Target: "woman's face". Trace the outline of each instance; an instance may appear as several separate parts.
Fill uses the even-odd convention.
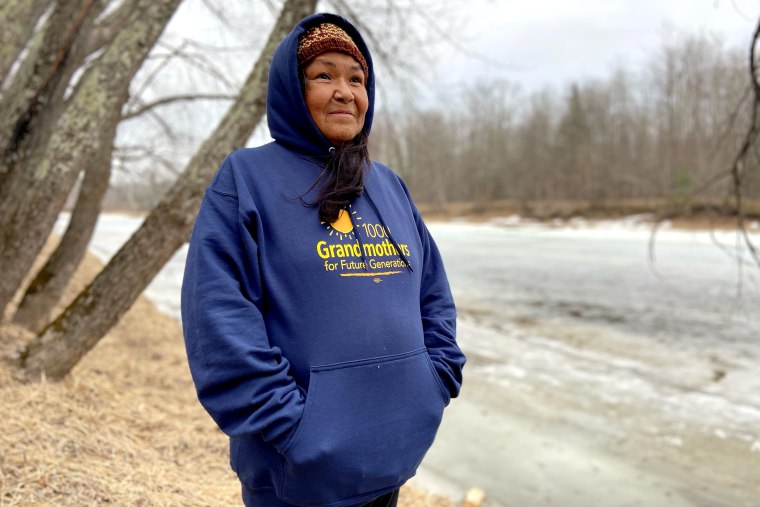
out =
[[[362,130],[368,105],[368,98],[364,74],[360,65],[352,56],[338,52],[326,52],[316,57],[304,67],[305,87],[305,101],[310,114],[319,129],[335,147],[356,137]]]

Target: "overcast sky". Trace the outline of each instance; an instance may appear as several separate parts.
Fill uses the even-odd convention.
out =
[[[463,0],[447,4],[447,19],[436,18],[436,22],[450,31],[451,37],[463,51],[444,43],[438,45],[431,66],[419,71],[430,84],[411,98],[419,105],[436,104],[455,108],[463,89],[478,81],[489,82],[496,78],[506,79],[527,92],[549,87],[563,94],[572,82],[607,77],[618,63],[633,71],[649,58],[669,35],[704,32],[721,36],[728,45],[748,50],[749,41],[760,12],[760,0]],[[274,14],[262,3],[245,0],[223,2],[226,24],[221,25],[200,0],[186,0],[168,30],[170,44],[177,47],[185,36],[207,45],[232,48],[212,58],[233,85],[242,83],[269,29]],[[167,71],[143,97],[148,100],[153,96],[194,91],[212,92],[221,90],[218,79],[185,65],[182,70]],[[202,138],[216,123],[229,104],[224,102],[209,102],[200,107],[190,107],[173,114],[168,107],[162,110],[164,117],[178,125],[177,130],[190,139]],[[156,137],[161,128],[148,122],[133,122],[130,130],[123,131],[122,140],[135,142]],[[389,75],[377,76],[387,84],[378,98],[381,103],[399,95],[397,85],[388,82]],[[255,137],[257,145],[268,140],[267,128],[261,128]]]
[[[654,53],[667,37],[685,33],[709,33],[721,36],[729,46],[746,48],[760,13],[760,0],[463,0],[448,2],[441,12],[448,16],[434,21],[450,33],[454,44],[440,43],[435,51],[434,72],[428,79],[435,80],[435,88],[452,91],[475,80],[502,78],[518,83],[524,90],[534,90],[553,84],[561,90],[574,80],[581,81],[589,77],[605,77],[619,63],[633,70]],[[272,15],[261,3],[247,0],[224,3],[228,25],[222,29],[200,0],[186,0],[170,30],[218,46],[259,47],[269,31],[251,23],[260,18],[271,19]],[[249,68],[239,52],[229,73],[242,80]],[[320,3],[319,8],[324,10],[326,4]],[[362,19],[371,26],[371,19]],[[376,0],[381,6],[385,0]]]
[[[466,2],[466,46],[502,65],[490,65],[449,48],[442,50],[443,69],[455,69],[456,75],[473,76],[499,76],[519,83],[528,90],[555,84],[563,86],[574,80],[606,76],[618,61],[633,69],[655,51],[669,33],[695,33],[700,32],[720,34],[730,46],[747,47],[760,14],[760,1],[756,0],[474,0]],[[445,70],[443,76],[452,74]]]

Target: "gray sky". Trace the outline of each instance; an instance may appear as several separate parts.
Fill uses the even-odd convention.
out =
[[[505,79],[518,84],[525,90],[536,90],[548,85],[563,88],[573,80],[580,81],[587,77],[606,77],[618,63],[633,70],[651,56],[667,37],[685,33],[711,33],[722,37],[728,46],[747,47],[757,19],[760,15],[760,0],[465,0],[448,2],[452,7],[443,8],[447,18],[434,19],[451,37],[455,44],[442,43],[433,51],[436,55],[431,76],[426,68],[425,77],[440,94],[448,94],[475,80]],[[272,20],[272,14],[261,3],[248,0],[223,3],[227,26],[220,30],[218,20],[211,16],[200,0],[186,0],[172,24],[170,32],[195,38],[216,46],[259,47],[269,31],[251,23],[258,19]],[[241,81],[248,70],[247,55],[233,52],[228,73]],[[371,22],[371,14],[366,13],[365,22]],[[354,5],[371,4],[370,0]]]
[[[706,32],[721,35],[729,46],[747,47],[760,12],[760,1],[756,0],[471,0],[462,11],[467,20],[464,30],[466,37],[465,44],[481,55],[504,65],[491,65],[448,48],[441,51],[445,64],[439,66],[439,81],[450,75],[484,77],[497,76],[520,83],[523,88],[530,90],[554,85],[563,86],[574,80],[582,80],[587,77],[605,77],[618,61],[628,68],[635,68],[657,49],[669,34]]]
[[[563,93],[571,82],[608,76],[618,62],[633,71],[651,56],[668,36],[701,32],[717,34],[730,46],[746,48],[760,13],[760,0],[469,0],[451,3],[446,9],[447,16],[435,20],[465,52],[444,43],[437,46],[430,66],[421,68],[419,73],[428,84],[412,97],[416,105],[439,104],[456,107],[465,86],[504,78],[527,92],[549,87]],[[152,84],[143,97],[146,101],[159,96],[196,91],[211,92],[231,92],[242,82],[268,33],[274,15],[263,3],[246,0],[223,2],[226,23],[222,24],[200,0],[185,0],[167,31],[162,52],[181,45],[187,37],[207,46],[229,48],[210,56],[229,84],[220,83],[217,75],[201,71],[205,63],[189,66],[177,60]],[[161,116],[174,126],[179,139],[167,146],[158,124],[149,120],[132,122],[120,131],[120,139],[126,144],[152,145],[155,151],[176,160],[178,150],[188,153],[216,124],[229,102],[206,102],[176,109],[161,108]],[[390,84],[379,97],[381,107],[384,98],[399,96],[397,85]],[[260,144],[269,140],[266,127],[260,129],[250,142]],[[158,60],[141,74],[149,75]],[[378,79],[387,81],[389,76],[380,74]],[[184,47],[194,52],[194,46]]]

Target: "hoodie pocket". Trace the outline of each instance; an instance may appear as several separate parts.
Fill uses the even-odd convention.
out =
[[[304,413],[295,434],[283,453],[281,496],[284,500],[300,505],[336,505],[400,485],[413,475],[433,441],[440,423],[445,403],[424,348],[403,354],[312,368]]]

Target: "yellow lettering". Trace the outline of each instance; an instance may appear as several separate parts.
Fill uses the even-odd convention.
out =
[[[376,247],[374,244],[368,243],[364,243],[364,254],[367,256],[373,256],[378,255],[376,252]]]
[[[325,247],[326,243],[326,241],[319,241],[316,245],[316,249],[319,256],[324,259],[328,259],[330,257],[329,250]]]

